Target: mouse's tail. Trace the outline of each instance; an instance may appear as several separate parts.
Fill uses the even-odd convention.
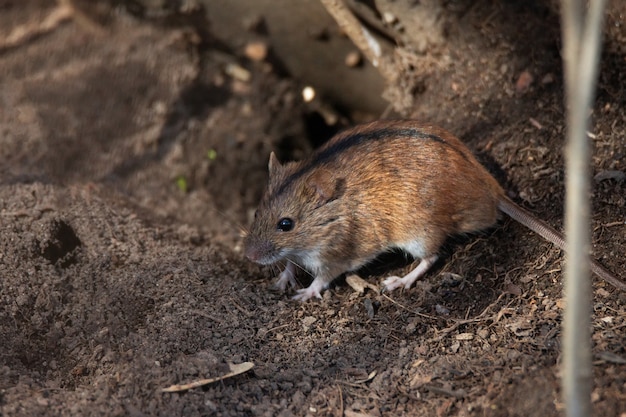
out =
[[[498,204],[498,208],[510,217],[538,234],[561,249],[565,251],[565,240],[563,234],[559,232],[551,226],[538,218],[506,197],[502,197]],[[623,291],[626,291],[626,283],[622,281],[596,261],[591,258],[591,271],[610,284]]]
[[[507,197],[504,197],[499,200],[498,208],[510,217],[538,234],[545,239],[554,244],[561,249],[565,251],[565,240],[563,234],[559,232],[551,226],[515,203]]]

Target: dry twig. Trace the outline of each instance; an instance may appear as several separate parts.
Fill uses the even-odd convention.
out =
[[[346,6],[342,0],[320,0],[327,10],[336,21],[339,26],[372,64],[374,67],[378,68],[381,74],[388,83],[392,84],[397,78],[397,72],[395,71],[390,58],[383,55],[381,45],[374,37],[359,21]]]
[[[563,392],[567,415],[571,417],[582,417],[591,415],[591,385],[592,373],[590,339],[591,288],[589,255],[588,251],[590,239],[589,222],[590,205],[588,200],[589,182],[590,145],[586,134],[589,122],[588,109],[592,104],[598,68],[605,0],[589,1],[589,10],[585,19],[585,3],[581,0],[562,0],[562,23],[564,43],[564,61],[566,86],[567,118],[567,150],[566,219],[567,251],[565,294],[566,304],[564,323],[564,353]]]

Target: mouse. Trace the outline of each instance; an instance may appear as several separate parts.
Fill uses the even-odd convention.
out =
[[[390,291],[403,287],[408,289],[434,265],[444,242],[449,236],[475,233],[494,227],[503,213],[532,230],[561,249],[565,248],[564,236],[548,224],[512,201],[499,184],[462,141],[444,129],[434,125],[411,120],[380,120],[341,131],[302,161],[281,163],[272,151],[269,160],[269,182],[244,239],[244,253],[249,260],[262,265],[286,262],[274,286],[281,291],[297,286],[295,275],[298,267],[307,271],[315,278],[307,288],[299,289],[293,299],[301,301],[318,298],[333,280],[344,273],[355,271],[385,252],[400,249],[420,262],[404,277],[390,276],[383,281],[383,290]],[[626,284],[593,259],[591,271],[621,290],[626,290]]]

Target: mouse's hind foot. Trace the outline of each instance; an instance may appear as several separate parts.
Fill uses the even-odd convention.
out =
[[[403,277],[393,276],[389,277],[383,281],[384,288],[383,291],[391,291],[401,287],[408,289],[415,283],[415,281],[425,274],[438,259],[438,255],[433,255],[427,258],[423,258],[416,268]]]

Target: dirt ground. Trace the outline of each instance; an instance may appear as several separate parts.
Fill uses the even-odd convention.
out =
[[[272,49],[273,26],[263,20],[263,10],[231,17],[242,38],[223,37],[209,6],[199,2],[75,2],[71,10],[52,0],[0,1],[0,416],[259,416],[563,416],[560,388],[563,253],[511,220],[478,236],[452,239],[442,262],[414,288],[382,295],[370,289],[360,294],[341,279],[319,300],[300,304],[270,288],[277,268],[255,266],[242,257],[242,235],[265,185],[268,154],[275,149],[282,160],[300,158],[340,128],[380,117],[378,101],[349,106],[320,87],[320,98],[305,104],[300,90],[311,81],[280,57],[309,48]],[[560,228],[564,202],[563,143],[564,130],[559,18],[555,8],[540,2],[375,2],[366,2],[397,17],[386,26],[400,44],[395,53],[399,78],[382,93],[394,106],[387,117],[408,116],[441,124],[468,144],[521,205]],[[606,268],[626,277],[626,6],[617,1],[610,3],[598,94],[593,111],[593,254]],[[595,279],[593,311],[593,405],[596,416],[626,416],[626,295]],[[392,256],[359,274],[377,287],[387,275],[406,272],[411,266]],[[180,393],[162,393],[167,386],[227,375],[231,364],[254,363],[253,370]],[[247,43],[260,40],[275,53],[259,57],[244,49]],[[311,42],[326,42],[341,35],[331,23],[325,32],[311,34]],[[325,71],[314,58],[304,67]],[[369,84],[361,80],[355,89],[367,89]]]

